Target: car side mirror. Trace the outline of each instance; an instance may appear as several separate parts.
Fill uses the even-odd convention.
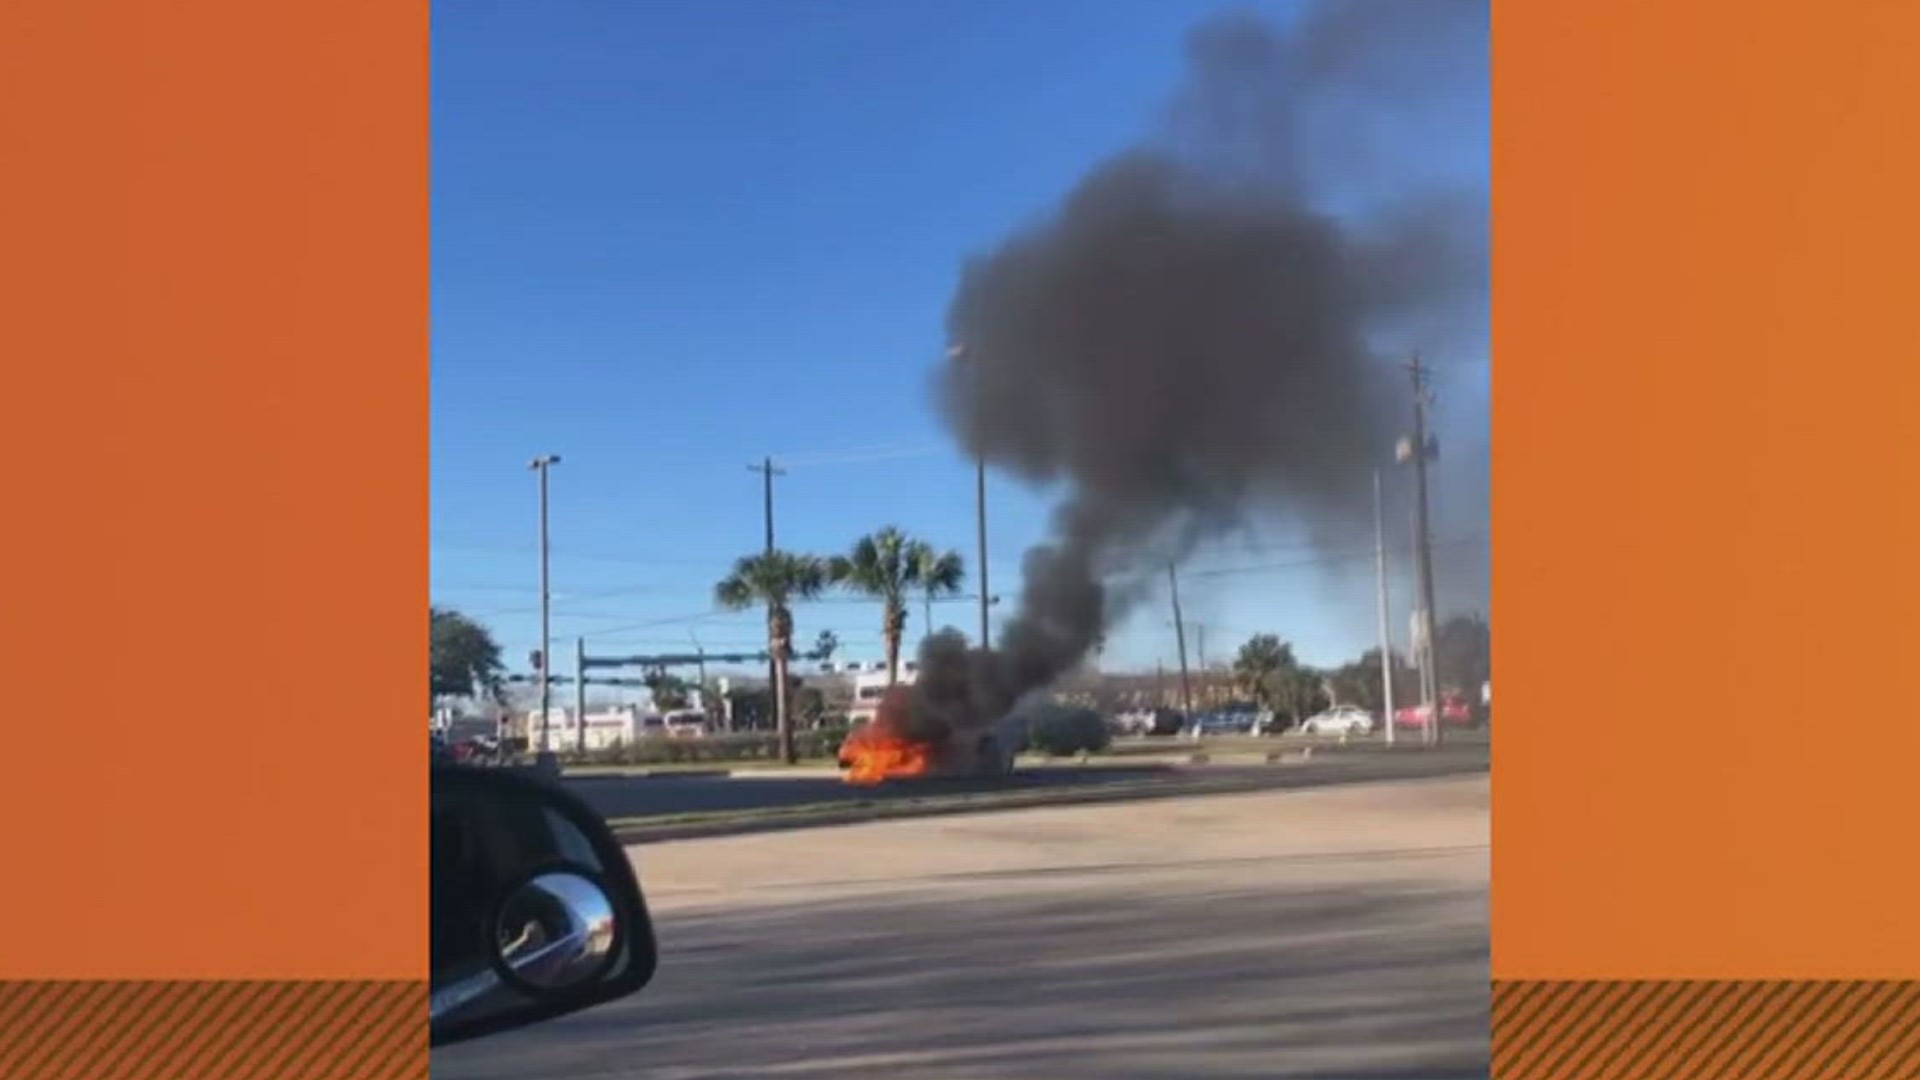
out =
[[[436,764],[431,771],[431,881],[430,1046],[441,1046],[538,1023],[634,994],[650,981],[657,963],[656,945],[641,889],[625,852],[599,814],[559,787],[496,768]]]

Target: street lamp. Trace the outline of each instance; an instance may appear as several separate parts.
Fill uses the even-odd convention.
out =
[[[541,644],[538,676],[540,692],[540,747],[536,762],[540,769],[549,769],[556,763],[549,743],[551,671],[549,545],[548,515],[549,499],[549,470],[562,461],[558,455],[547,454],[533,459],[527,467],[538,474],[539,484],[540,603],[541,615]]]
[[[981,648],[990,647],[990,593],[988,575],[985,466],[984,452],[976,455],[976,505],[977,551],[980,600],[979,605],[979,639]],[[969,348],[965,343],[954,343],[946,350],[949,361],[960,363],[971,359]]]

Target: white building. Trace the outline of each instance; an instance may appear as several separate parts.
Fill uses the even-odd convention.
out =
[[[830,664],[821,666],[824,672],[848,675],[852,677],[853,695],[849,718],[852,723],[859,724],[871,721],[876,714],[879,702],[890,685],[885,661],[851,661],[837,666]],[[897,684],[911,685],[917,680],[917,662],[903,659],[899,664]]]
[[[585,713],[585,749],[589,751],[603,750],[631,743],[647,731],[649,718],[658,724],[658,716],[635,706],[629,705]],[[580,729],[569,710],[554,710],[557,714],[552,720],[550,734],[554,751],[565,751],[583,747]],[[538,724],[538,711],[529,714],[530,722]],[[534,739],[539,739],[535,728]]]
[[[669,735],[696,735],[705,733],[704,714],[698,690],[693,690],[687,707],[671,711],[664,715],[654,708],[650,700],[637,704],[626,704],[588,711],[585,716],[585,750],[603,750],[628,744],[642,738]],[[573,710],[557,706],[549,711],[547,736],[550,747],[557,753],[582,747],[580,729]],[[541,741],[540,711],[532,710],[513,719],[513,736],[527,739],[527,748],[537,750]]]

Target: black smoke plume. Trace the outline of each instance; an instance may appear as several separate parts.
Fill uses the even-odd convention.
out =
[[[1048,217],[966,268],[948,314],[955,355],[937,377],[939,409],[965,450],[1001,470],[1060,492],[1049,540],[1025,553],[1019,609],[990,652],[969,648],[957,632],[932,636],[922,648],[917,708],[939,726],[962,728],[999,717],[1020,696],[1076,666],[1108,627],[1183,554],[1260,514],[1283,515],[1327,547],[1371,532],[1371,489],[1364,466],[1387,463],[1411,416],[1405,347],[1439,363],[1485,344],[1486,192],[1419,189],[1398,181],[1372,134],[1434,97],[1471,90],[1485,78],[1486,4],[1477,0],[1327,0],[1283,30],[1246,15],[1203,24],[1188,41],[1189,74],[1159,134],[1093,168]],[[1468,487],[1484,519],[1484,482]]]

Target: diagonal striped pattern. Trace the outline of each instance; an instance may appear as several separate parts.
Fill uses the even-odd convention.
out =
[[[390,981],[0,981],[0,1078],[27,1080],[426,1080],[428,1073],[428,990],[426,982]]]
[[[1860,981],[1494,981],[1492,1011],[1492,1055],[1494,1080],[1884,1080],[1920,1079],[1920,982]]]

